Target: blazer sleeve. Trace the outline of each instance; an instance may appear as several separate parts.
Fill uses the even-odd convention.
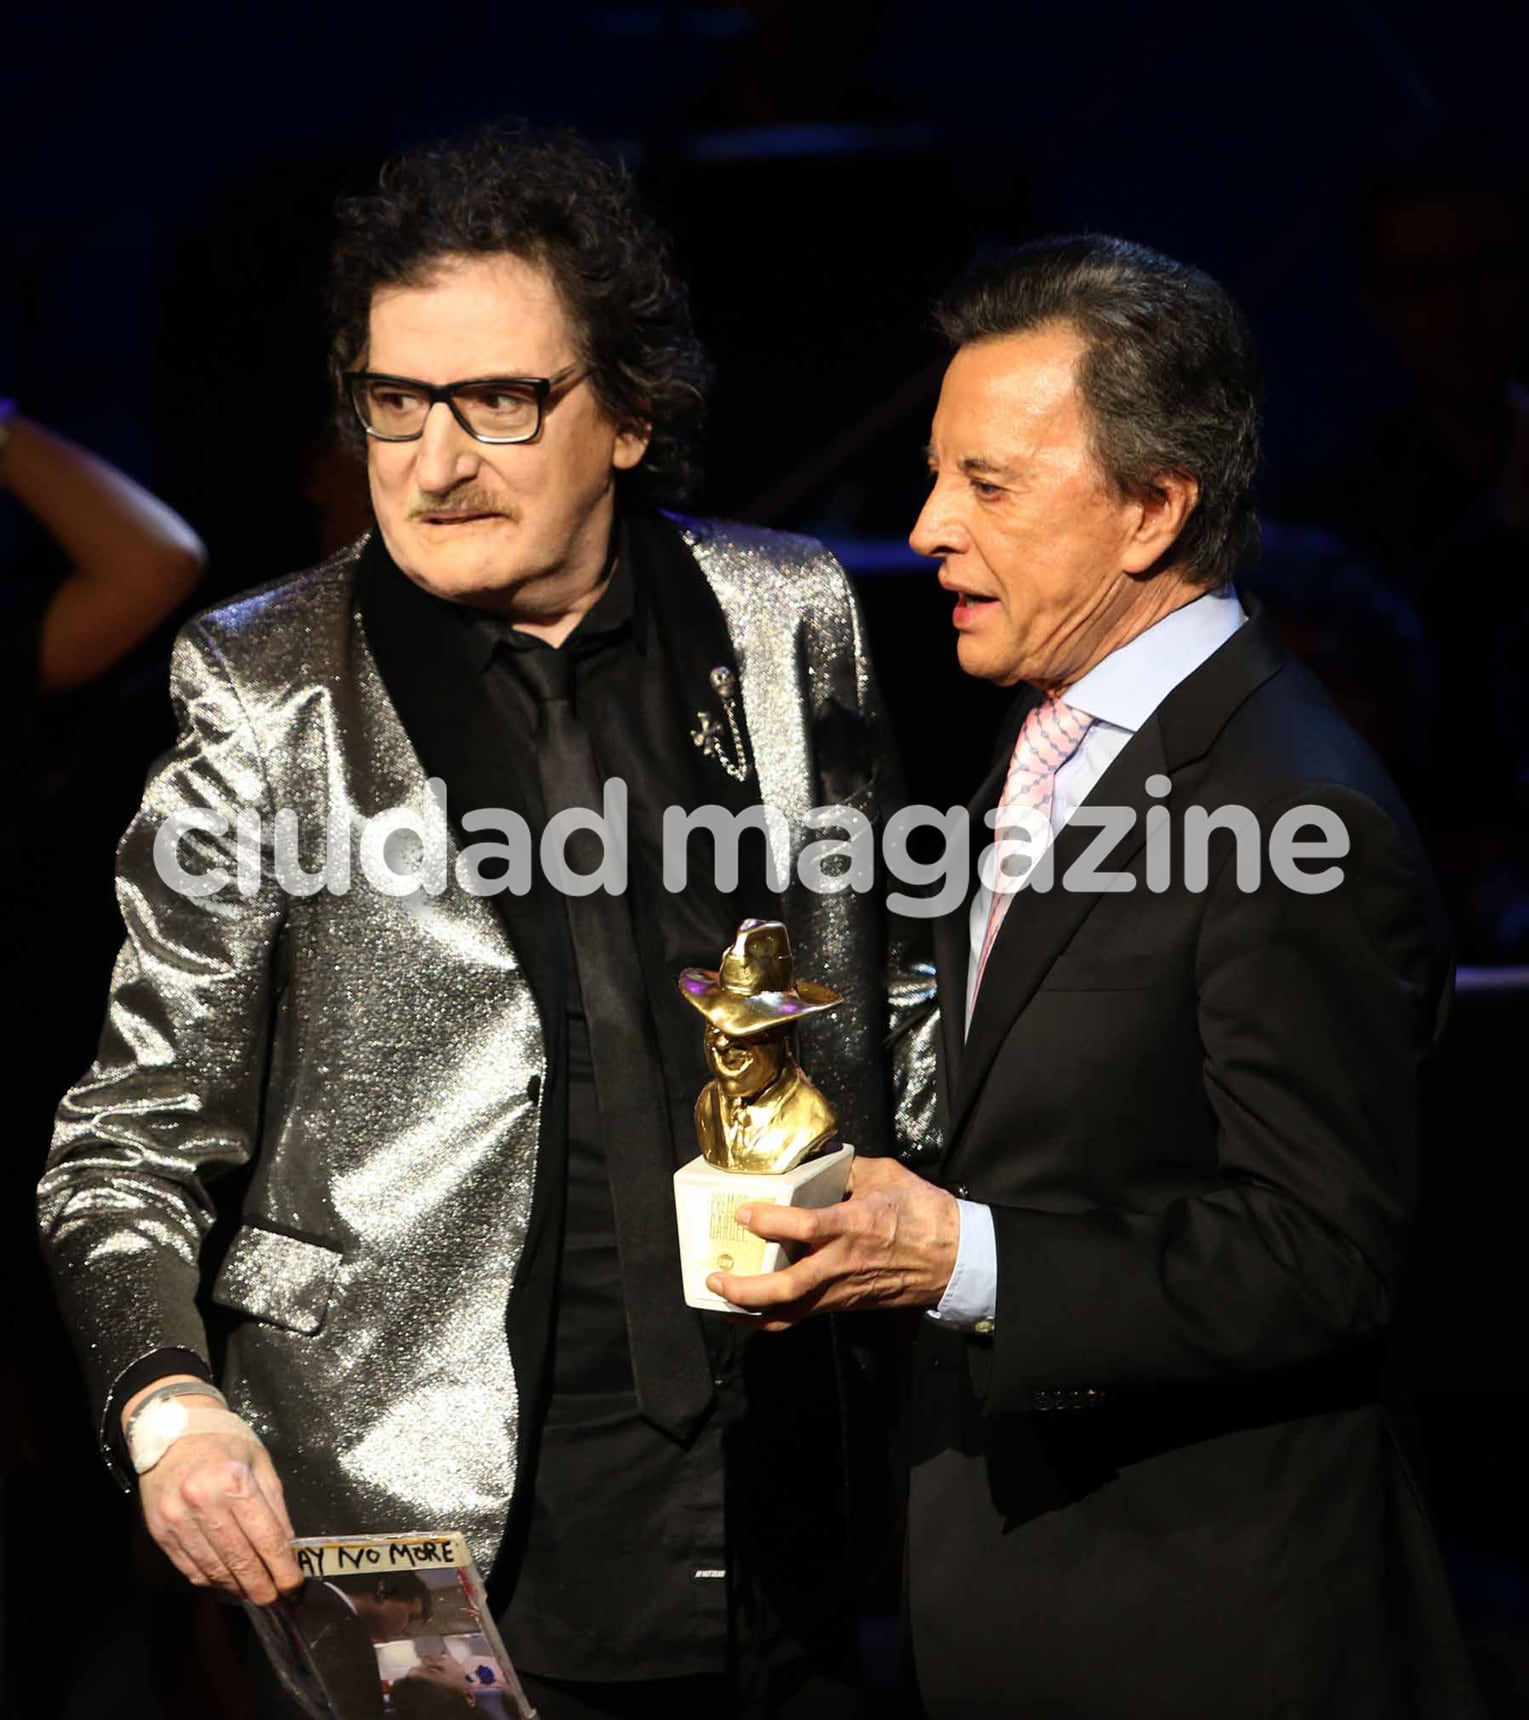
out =
[[[150,775],[143,800],[119,847],[117,894],[127,937],[116,964],[95,1063],[63,1099],[38,1198],[42,1240],[65,1318],[81,1356],[107,1459],[113,1461],[105,1421],[116,1383],[140,1360],[161,1349],[208,1355],[196,1302],[199,1250],[213,1217],[203,1176],[245,1162],[253,1151],[265,1065],[273,953],[282,920],[282,897],[263,854],[245,837],[247,875],[239,880],[236,815],[258,813],[269,832],[271,801],[255,735],[215,640],[195,621],[179,635],[172,660],[171,691],[178,724],[178,740]],[[177,887],[171,861],[204,893],[219,869],[229,877],[216,892],[196,894]],[[172,844],[176,814],[196,824]],[[250,858],[260,862],[258,880],[247,873]]]
[[[1038,1388],[1133,1388],[1218,1380],[1308,1362],[1368,1338],[1385,1326],[1393,1310],[1414,1197],[1420,1066],[1435,1040],[1448,969],[1440,918],[1415,845],[1372,800],[1346,787],[1322,785],[1262,809],[1261,831],[1294,803],[1323,805],[1341,817],[1351,840],[1341,885],[1321,895],[1289,889],[1265,872],[1260,889],[1244,893],[1226,864],[1210,885],[1196,953],[1195,980],[1204,1091],[1215,1118],[1220,1175],[1215,1187],[1149,1212],[1100,1208],[1067,1214],[995,1208],[999,1288],[985,1403],[990,1412],[1026,1409]]]

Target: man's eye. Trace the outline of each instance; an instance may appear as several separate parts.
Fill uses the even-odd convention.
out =
[[[1002,490],[1000,485],[984,480],[973,478],[971,481],[972,487],[980,496],[990,499],[1001,494]]]
[[[380,409],[391,412],[405,412],[414,409],[418,404],[421,397],[413,392],[396,389],[374,389],[372,393],[373,402]]]

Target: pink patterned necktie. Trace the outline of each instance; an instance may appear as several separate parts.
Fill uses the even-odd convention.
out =
[[[999,803],[994,832],[995,841],[1002,841],[1007,814],[1022,807],[1050,825],[1056,773],[1075,753],[1095,720],[1053,697],[1044,700],[1027,714],[1014,747]],[[977,983],[972,996],[979,992],[987,961],[1015,891],[994,890],[978,963]]]

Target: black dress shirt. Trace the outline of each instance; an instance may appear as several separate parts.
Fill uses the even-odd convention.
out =
[[[740,1336],[719,1317],[703,1319],[719,1403],[686,1446],[644,1421],[635,1392],[606,1155],[619,1120],[602,1117],[595,1090],[570,932],[561,898],[546,892],[544,967],[552,970],[542,1007],[558,1008],[562,1079],[553,1084],[563,1147],[562,1219],[538,1439],[523,1447],[530,1504],[516,1546],[510,1598],[500,1620],[512,1659],[533,1672],[564,1679],[627,1679],[721,1672],[728,1662],[729,1558],[723,1472],[723,1435],[737,1408]],[[694,807],[719,801],[728,778],[689,741],[696,717],[683,709],[648,590],[643,527],[626,527],[605,592],[558,649],[573,659],[573,701],[603,776],[624,779],[628,794],[629,884],[625,898],[648,984],[632,1006],[650,1013],[678,1166],[696,1155],[693,1103],[708,1074],[702,1053],[702,1024],[674,984],[681,967],[717,965],[742,916],[778,912],[778,898],[765,892],[763,843],[747,837],[738,891],[724,895],[715,886],[707,843],[695,841],[688,890],[672,894],[662,886],[662,816],[667,805]],[[414,648],[442,674],[480,676],[492,720],[468,739],[482,776],[503,782],[503,803],[525,816],[537,849],[545,820],[536,771],[537,702],[517,663],[551,647],[487,614],[432,599],[389,567],[390,597],[411,609]]]

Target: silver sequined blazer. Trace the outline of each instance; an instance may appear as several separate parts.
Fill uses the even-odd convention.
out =
[[[363,633],[353,582],[357,549],[200,616],[180,634],[171,669],[179,739],[155,770],[119,851],[119,901],[126,929],[97,1060],[64,1100],[39,1199],[46,1250],[101,1415],[125,1369],[164,1346],[208,1353],[198,1312],[199,1250],[213,1217],[209,1174],[254,1161],[239,1228],[211,1287],[212,1301],[243,1315],[228,1345],[223,1390],[271,1447],[299,1534],[462,1528],[483,1569],[493,1561],[515,1487],[519,1394],[504,1318],[528,1226],[545,1056],[536,1007],[502,920],[491,902],[458,889],[390,897],[357,878],[347,893],[292,894],[269,874],[195,900],[162,883],[152,853],[166,816],[187,809],[261,814],[267,848],[277,809],[292,809],[303,832],[422,803],[426,776],[388,697]],[[812,726],[831,700],[863,718],[878,754],[887,741],[856,602],[842,568],[814,540],[685,520],[682,533],[719,601],[735,652],[761,798],[791,818],[793,848],[815,837],[795,817],[822,800]],[[851,1140],[927,1147],[933,1127],[931,976],[878,921],[882,891],[819,896],[791,886],[784,911],[803,962],[847,991],[846,1006],[804,1033],[803,1060],[836,1102]],[[237,839],[199,833],[182,839],[183,864],[236,868]],[[889,1031],[904,1064],[896,1119],[881,1098]],[[879,775],[861,795],[866,812],[883,812]]]

